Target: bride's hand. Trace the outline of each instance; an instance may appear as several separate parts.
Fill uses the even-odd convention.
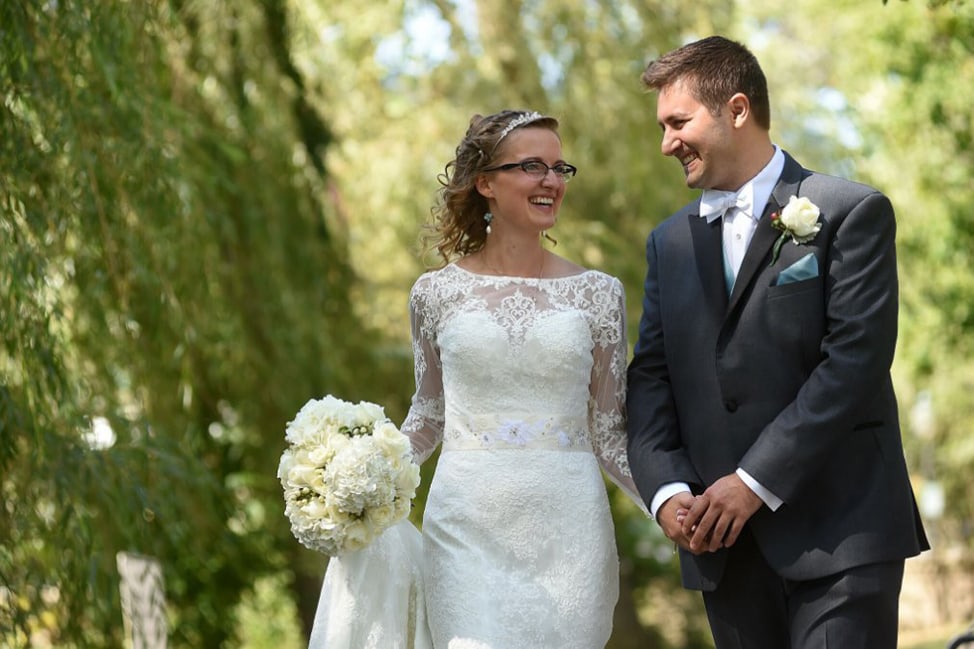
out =
[[[656,520],[667,537],[680,547],[690,551],[690,537],[683,532],[683,522],[696,498],[687,491],[673,496],[663,503],[657,512]]]

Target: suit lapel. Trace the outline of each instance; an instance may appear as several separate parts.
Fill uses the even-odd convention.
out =
[[[743,259],[729,300],[729,310],[733,309],[753,280],[755,276],[767,262],[769,258],[769,253],[780,232],[771,226],[771,214],[780,209],[773,194],[757,224],[754,234]]]
[[[720,218],[708,224],[706,219],[691,213],[688,218],[698,272],[705,296],[705,302],[717,322],[721,321],[725,312],[728,300],[724,276],[721,228]]]
[[[797,195],[802,173],[801,166],[785,152],[785,163],[781,176],[772,193],[759,221],[738,273],[728,305],[728,313],[734,309],[758,274],[770,260],[770,251],[781,233],[771,226],[771,214],[782,209],[782,206],[787,204],[790,196]]]

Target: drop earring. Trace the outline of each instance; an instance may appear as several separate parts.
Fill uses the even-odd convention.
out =
[[[491,235],[491,223],[493,219],[492,213],[488,211],[484,214],[483,218],[486,223],[486,231],[487,235]]]

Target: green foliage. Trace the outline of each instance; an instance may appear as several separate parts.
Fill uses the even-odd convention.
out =
[[[974,423],[974,405],[969,396],[974,383],[974,214],[969,207],[974,199],[974,121],[970,109],[974,96],[974,6],[969,4],[933,6],[908,23],[907,18],[879,32],[878,39],[890,52],[887,87],[893,134],[883,142],[889,162],[879,168],[885,181],[896,188],[900,218],[901,266],[904,279],[902,308],[906,316],[902,335],[903,375],[911,396],[927,390],[932,396],[935,410],[934,440],[915,440],[914,445],[936,444],[935,465],[922,478],[940,480],[945,489],[947,507],[944,525],[951,543],[966,537],[966,550],[974,550],[970,535],[965,533],[974,517],[974,493],[969,476],[974,468],[974,447],[970,442],[970,431]],[[905,184],[896,167],[902,168],[902,160],[910,160],[913,171]],[[875,114],[869,125],[878,132],[882,128]],[[914,24],[922,16],[921,27]]]
[[[348,293],[354,282],[331,212],[322,155],[331,135],[301,94],[301,78],[288,65],[284,5],[262,2],[225,7],[156,2],[97,5],[4,3],[0,150],[4,240],[0,286],[4,337],[0,479],[5,505],[0,512],[0,609],[5,646],[25,646],[48,638],[58,646],[117,646],[122,642],[114,553],[123,549],[153,555],[163,562],[174,646],[220,646],[233,630],[232,606],[256,577],[283,564],[295,550],[284,520],[275,473],[286,421],[307,398],[332,391],[358,398],[371,377],[355,368],[371,367],[368,332],[354,312]],[[109,421],[117,439],[112,447],[95,451],[82,438],[96,417]]]
[[[307,642],[301,633],[295,603],[291,598],[286,581],[281,574],[262,578],[253,584],[253,589],[244,596],[239,607],[239,617],[240,625],[233,646],[239,649],[299,649],[307,646]]]

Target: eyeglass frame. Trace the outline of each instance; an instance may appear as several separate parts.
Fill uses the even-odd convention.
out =
[[[507,163],[488,168],[481,170],[482,174],[493,171],[507,171],[519,168],[525,173],[535,178],[541,179],[547,176],[549,171],[553,171],[563,182],[568,183],[576,174],[578,170],[575,166],[565,162],[559,162],[552,166],[547,165],[545,162],[535,159],[526,159],[518,162]],[[540,169],[534,172],[530,171],[525,167],[528,165],[539,165],[544,167],[544,174],[537,173]],[[562,167],[562,171],[557,170]]]

